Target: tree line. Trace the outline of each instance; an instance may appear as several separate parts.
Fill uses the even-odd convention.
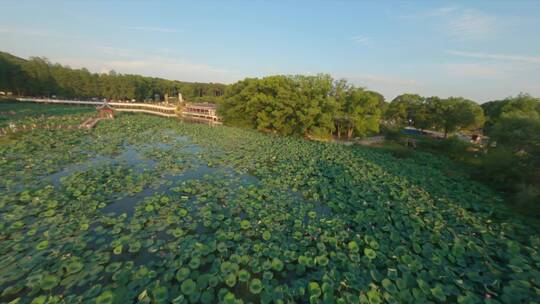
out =
[[[0,90],[12,92],[20,96],[37,96],[50,97],[54,95],[58,98],[75,98],[79,99],[100,98],[119,100],[130,100],[145,101],[154,100],[156,93],[162,100],[165,94],[176,96],[180,92],[185,99],[194,101],[198,100],[215,101],[220,99],[224,93],[226,85],[217,83],[194,83],[168,80],[159,78],[139,76],[140,75],[119,74],[113,71],[106,73],[92,73],[85,69],[73,69],[69,67],[51,63],[46,58],[34,57],[27,60],[5,53],[0,52]]]
[[[383,96],[379,93],[355,86],[344,80],[334,80],[331,76],[322,74],[314,76],[272,76],[261,78],[248,78],[231,85],[226,91],[220,106],[220,113],[227,124],[290,135],[346,138],[361,137],[379,132],[379,126],[386,124],[404,126],[409,125],[424,130],[436,130],[444,132],[445,136],[456,131],[477,129],[482,127],[485,120],[483,110],[476,102],[459,97],[444,99],[436,97],[423,97],[413,94],[404,94],[397,97],[390,103],[386,103]]]
[[[442,99],[438,97],[425,97],[415,94],[403,94],[393,99],[384,115],[387,123],[402,126],[413,126],[421,130],[438,130],[444,132],[445,139],[449,133],[458,131],[479,129],[483,126],[485,119],[483,110],[476,102],[460,97],[451,97],[446,99]]]

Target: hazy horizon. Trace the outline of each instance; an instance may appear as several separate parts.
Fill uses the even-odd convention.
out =
[[[247,77],[258,77],[280,74],[308,74],[327,73],[336,78],[344,78],[359,86],[380,92],[389,100],[402,93],[416,93],[426,96],[461,96],[480,102],[503,98],[523,92],[540,97],[540,40],[536,31],[540,26],[540,1],[416,2],[293,2],[249,2],[245,1],[192,3],[188,2],[50,2],[25,1],[3,3],[9,13],[0,18],[0,50],[25,58],[32,56],[46,57],[53,62],[97,72],[115,71],[119,73],[136,74],[183,81],[232,83]]]

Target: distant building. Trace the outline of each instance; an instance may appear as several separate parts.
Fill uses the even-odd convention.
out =
[[[220,120],[217,114],[217,105],[205,102],[203,103],[187,103],[182,109],[182,115],[184,116],[198,118],[215,121],[220,121]]]
[[[102,118],[113,119],[114,117],[114,111],[112,107],[106,102],[104,102],[103,105],[97,107],[97,109],[99,112],[99,117]]]

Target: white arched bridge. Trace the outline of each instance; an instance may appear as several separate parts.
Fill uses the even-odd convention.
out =
[[[220,123],[220,120],[216,112],[216,106],[209,103],[187,103],[182,106],[164,105],[145,103],[133,103],[107,102],[106,104],[115,111],[124,112],[133,112],[144,113],[166,117],[187,117],[216,123]],[[91,105],[96,107],[104,105],[104,102],[96,101],[61,100],[57,99],[24,98],[17,98],[17,100],[21,101],[51,104]]]

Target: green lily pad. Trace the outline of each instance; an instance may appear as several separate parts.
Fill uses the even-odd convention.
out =
[[[377,255],[375,251],[374,250],[369,248],[365,248],[364,251],[365,256],[366,256],[370,259],[375,259]]]
[[[241,228],[245,230],[250,229],[251,227],[251,225],[249,221],[247,220],[242,220],[240,223]]]
[[[114,299],[114,295],[113,295],[112,291],[108,290],[106,291],[105,291],[96,298],[96,304],[112,304]]]
[[[181,285],[181,290],[184,295],[188,295],[188,296],[195,292],[197,287],[196,283],[192,280],[190,279],[186,279]]]
[[[49,244],[48,240],[45,240],[40,242],[36,245],[36,249],[38,250],[42,250],[48,247],[49,245]]]
[[[79,272],[84,266],[85,265],[80,262],[75,260],[68,263],[66,267],[66,270],[68,274],[73,274]]]
[[[190,271],[190,269],[185,267],[183,267],[179,269],[176,274],[176,278],[178,282],[182,282],[189,277]]]
[[[318,298],[322,293],[320,286],[317,282],[310,282],[308,285],[308,289],[311,296]]]
[[[122,254],[123,248],[123,246],[121,245],[117,245],[119,246],[114,247],[113,252],[115,255],[119,255]]]
[[[247,282],[250,278],[251,275],[250,274],[247,270],[241,269],[238,273],[238,280],[242,282]]]
[[[133,253],[139,252],[141,248],[142,244],[140,242],[136,241],[136,242],[129,243],[128,252]]]
[[[166,303],[169,297],[169,293],[167,287],[163,286],[156,286],[158,287],[154,288],[152,292],[153,296],[154,299],[156,303]]]
[[[282,271],[284,267],[284,266],[283,262],[279,259],[277,258],[273,258],[271,264],[272,269],[278,272]]]
[[[225,278],[225,284],[230,287],[232,288],[233,287],[236,285],[236,275],[232,273],[229,273]]]
[[[349,251],[355,253],[359,251],[359,249],[358,244],[354,241],[352,241],[348,243],[348,247]]]
[[[39,296],[35,298],[31,301],[31,304],[43,304],[47,303],[47,296],[43,295],[42,295],[40,296]]]
[[[50,274],[48,275],[44,275],[41,280],[40,285],[43,290],[50,290],[57,286],[60,281],[60,278],[54,275]]]
[[[434,297],[438,300],[443,302],[446,301],[446,294],[445,294],[443,286],[441,284],[437,284],[434,288],[431,289],[431,292]]]
[[[253,294],[258,294],[263,290],[263,286],[262,282],[258,279],[252,279],[249,285],[249,291]]]

